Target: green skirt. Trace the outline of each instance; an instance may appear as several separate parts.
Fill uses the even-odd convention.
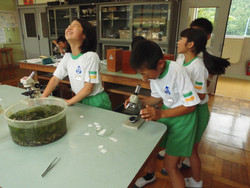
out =
[[[161,144],[162,147],[166,148],[166,152],[168,155],[175,156],[184,156],[188,157],[191,156],[195,139],[197,126],[197,112],[195,109],[193,112],[181,116],[166,118],[162,118],[157,121],[163,123],[167,126],[167,132]],[[169,108],[164,105],[163,104],[162,109],[162,110],[169,109]]]
[[[111,103],[111,102],[107,93],[103,91],[103,92],[100,93],[94,96],[90,96],[83,99],[84,100],[79,101],[80,103],[88,105],[97,107],[105,109],[112,110]]]
[[[197,129],[195,140],[195,144],[196,143],[200,142],[203,134],[208,124],[210,114],[209,113],[208,105],[206,102],[205,104],[199,105],[197,105],[197,112],[198,116]]]

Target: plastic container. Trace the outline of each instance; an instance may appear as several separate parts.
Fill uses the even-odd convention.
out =
[[[97,126],[96,129],[96,134],[99,136],[105,137],[109,136],[113,133],[113,129],[112,128],[107,126],[104,126],[100,125],[102,126]]]
[[[36,99],[23,100],[9,107],[5,111],[4,116],[8,123],[9,128],[13,141],[18,144],[24,146],[37,146],[41,145],[48,144],[55,141],[64,136],[67,131],[66,120],[66,112],[68,105],[64,100],[56,98],[40,98]],[[36,108],[41,108],[45,111],[53,106],[55,108],[60,108],[60,112],[52,116],[36,120],[21,120],[9,119],[12,115],[23,110],[32,110]]]

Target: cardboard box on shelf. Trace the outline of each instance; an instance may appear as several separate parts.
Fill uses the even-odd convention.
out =
[[[130,35],[129,30],[119,30],[119,34],[121,39],[129,39],[129,33]]]
[[[121,70],[122,68],[122,60],[123,50],[121,49],[108,49],[107,52],[107,70],[112,72],[116,72]]]

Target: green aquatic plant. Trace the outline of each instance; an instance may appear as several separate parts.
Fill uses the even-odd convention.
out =
[[[55,141],[62,137],[67,131],[66,124],[66,115],[54,122],[53,120],[49,120],[47,121],[49,122],[44,125],[40,126],[38,121],[38,125],[29,127],[28,126],[20,127],[13,126],[9,124],[9,127],[12,138],[14,142],[20,145],[25,146],[37,146],[47,144]],[[53,116],[59,113],[63,110],[63,108],[55,105],[44,105],[36,107],[19,111],[10,116],[9,118],[18,121],[24,121],[39,120]],[[28,121],[26,125],[29,125]]]

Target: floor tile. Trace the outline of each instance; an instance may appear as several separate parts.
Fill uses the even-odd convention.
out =
[[[244,155],[244,150],[234,148],[226,146],[219,144],[217,144],[217,148],[216,157],[218,157],[218,158],[226,160],[237,163],[244,165],[246,165],[245,154]]]

